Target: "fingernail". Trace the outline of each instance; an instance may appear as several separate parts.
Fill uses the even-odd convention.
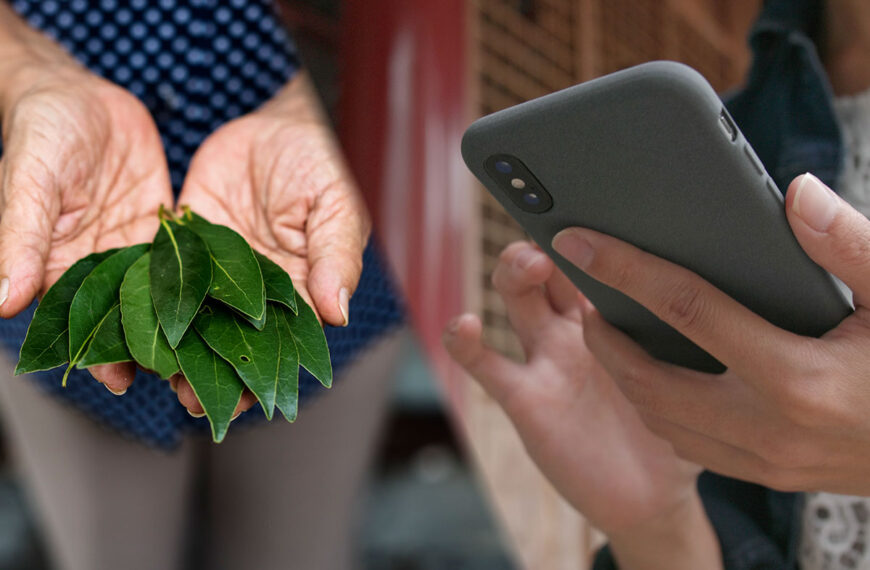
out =
[[[8,278],[4,277],[5,278],[0,279],[0,306],[2,306],[8,298],[9,285],[10,283]]]
[[[554,238],[552,242],[552,247],[562,256],[581,269],[585,269],[589,267],[593,260],[595,254],[594,250],[589,242],[578,234],[577,230],[567,229],[558,233]]]
[[[203,413],[195,413],[191,411],[188,408],[187,412],[188,410],[189,415],[195,418],[200,418],[205,416],[206,415],[203,411]]]
[[[541,254],[534,250],[530,249],[524,249],[518,253],[514,261],[515,266],[521,270],[526,271],[536,264],[536,263],[542,259]]]
[[[449,336],[454,336],[458,332],[461,320],[461,317],[455,317],[449,321],[445,328],[445,334]]]
[[[339,307],[343,320],[343,326],[347,326],[349,322],[349,293],[347,288],[341,288],[339,295]]]
[[[124,395],[127,391],[126,387],[124,390],[118,391],[113,390],[112,388],[107,385],[104,384],[105,388],[109,391],[116,396],[120,396]]]
[[[811,174],[807,173],[803,177],[797,189],[793,203],[793,211],[809,226],[819,232],[825,232],[830,226],[836,214],[838,203],[837,199],[833,192],[823,185],[820,180]]]
[[[240,411],[238,412],[236,412],[232,417],[230,421],[232,422],[240,416],[242,412]]]

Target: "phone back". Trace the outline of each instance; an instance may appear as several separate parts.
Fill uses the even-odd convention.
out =
[[[785,215],[782,196],[704,78],[689,67],[674,62],[653,62],[629,69],[528,102],[477,120],[466,132],[462,142],[463,158],[473,173],[613,325],[619,327],[659,359],[699,370],[722,371],[722,364],[632,300],[586,275],[551,249],[550,241],[561,229],[574,226],[586,227],[620,238],[644,250],[689,268],[770,322],[801,335],[818,337],[838,324],[853,309],[833,278],[806,256],[792,234]],[[492,161],[499,156],[514,157],[552,197],[552,207],[538,214],[525,207],[497,180]]]

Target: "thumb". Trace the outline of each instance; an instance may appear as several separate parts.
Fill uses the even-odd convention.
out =
[[[43,285],[46,261],[50,250],[52,231],[59,214],[60,202],[53,198],[49,190],[52,186],[51,175],[44,165],[35,160],[17,160],[12,155],[0,162],[0,195],[2,202],[2,211],[0,215],[0,318],[10,318],[28,306],[39,292]]]
[[[316,215],[312,215],[308,232],[308,256],[310,270],[307,281],[308,290],[319,314],[324,322],[334,325],[347,326],[349,319],[349,300],[356,288],[362,271],[362,254],[368,240],[369,226],[364,209],[362,205],[349,204],[334,215],[326,215],[319,224]]]

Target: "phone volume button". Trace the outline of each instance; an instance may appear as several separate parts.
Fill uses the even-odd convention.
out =
[[[783,195],[781,192],[771,179],[766,179],[766,187],[779,201],[783,201]]]
[[[760,161],[752,148],[748,144],[744,144],[743,149],[745,154],[759,175],[764,175],[764,169]]]

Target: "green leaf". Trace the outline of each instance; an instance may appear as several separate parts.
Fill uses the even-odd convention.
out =
[[[70,355],[68,330],[70,305],[75,294],[84,280],[100,262],[115,253],[117,249],[91,254],[72,265],[46,293],[38,305],[28,329],[20,354],[20,358],[15,370],[15,375],[51,369],[69,362]]]
[[[212,278],[212,266],[207,246],[198,235],[186,227],[161,219],[161,226],[154,240],[149,268],[152,300],[161,326],[171,347],[176,347],[184,335],[202,303],[209,289]]]
[[[294,314],[298,313],[294,286],[289,275],[284,269],[264,255],[255,251],[256,257],[262,272],[265,288],[266,299],[270,301],[281,303],[292,310]]]
[[[76,365],[77,368],[86,368],[91,366],[131,361],[133,359],[128,349],[121,323],[121,308],[119,302],[107,313],[98,326],[88,346],[87,352]]]
[[[178,362],[160,326],[151,298],[149,269],[151,254],[147,252],[135,262],[127,271],[120,289],[121,319],[128,349],[135,361],[144,368],[155,372],[162,378],[166,379],[179,370]]]
[[[295,342],[291,333],[289,324],[281,309],[270,303],[266,309],[270,320],[276,321],[278,329],[278,341],[279,377],[276,395],[276,406],[288,421],[292,422],[296,420],[298,409],[298,389],[299,357]]]
[[[243,386],[233,367],[209,348],[194,330],[190,330],[181,340],[176,348],[176,352],[181,369],[194,391],[210,422],[214,441],[219,443],[225,436],[243,391]]]
[[[247,315],[240,313],[236,314],[245,320],[252,326],[259,331],[262,331],[264,328],[267,320],[268,310],[264,314],[260,319],[254,319]]]
[[[272,419],[279,377],[279,344],[277,320],[269,318],[263,331],[258,331],[247,325],[231,311],[216,304],[204,306],[194,323],[196,330],[211,349],[231,364],[242,380],[258,399],[268,419]]]
[[[255,320],[262,318],[265,313],[265,291],[260,267],[252,249],[243,237],[229,227],[213,224],[201,217],[192,213],[186,218],[188,226],[201,237],[208,247],[212,263],[212,279],[209,291],[210,296],[223,302]]]
[[[119,289],[128,268],[148,250],[148,244],[141,244],[123,249],[113,254],[104,260],[85,278],[70,304],[69,321],[69,346],[70,366],[77,364],[87,351],[87,347],[102,322],[119,302]]]
[[[284,309],[283,312],[287,320],[299,354],[299,364],[305,368],[327,388],[331,387],[333,377],[330,356],[323,328],[318,321],[314,312],[296,292],[296,300],[298,308],[298,315],[294,315],[291,311]]]

